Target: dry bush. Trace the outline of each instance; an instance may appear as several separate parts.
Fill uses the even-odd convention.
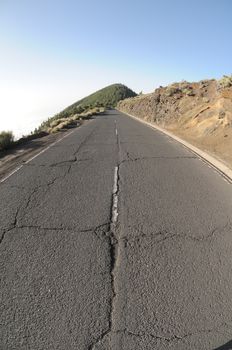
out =
[[[218,81],[219,88],[228,88],[232,86],[232,74],[231,76],[227,76],[225,75],[219,80]]]
[[[13,133],[10,131],[4,131],[0,133],[0,150],[4,150],[8,148],[13,143],[14,139]]]

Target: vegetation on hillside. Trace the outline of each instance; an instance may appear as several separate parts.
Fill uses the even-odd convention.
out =
[[[0,133],[0,150],[4,150],[8,148],[13,144],[14,138],[14,137],[11,131],[4,131]]]
[[[39,128],[35,129],[34,133],[39,133],[37,132],[45,131],[49,133],[54,133],[63,129],[76,126],[78,122],[85,119],[89,119],[91,116],[100,114],[104,113],[105,109],[104,107],[99,107],[91,108],[87,107],[89,108],[78,110],[81,112],[77,113],[73,113],[69,112],[64,114],[63,112],[60,113],[50,118],[49,118],[40,125]]]
[[[232,86],[232,75],[230,76],[225,75],[220,79],[218,80],[219,88],[228,88]]]
[[[71,124],[75,121],[82,119],[88,118],[95,114],[103,113],[106,108],[115,107],[119,101],[128,98],[137,96],[137,94],[123,84],[113,84],[102,89],[80,100],[69,106],[65,109],[59,113],[43,122],[38,129],[35,130],[35,132],[42,131],[55,132],[62,128],[62,126],[68,125],[68,119]]]
[[[64,112],[75,111],[76,108],[85,108],[90,106],[95,107],[103,106],[107,108],[108,107],[115,107],[119,101],[124,99],[126,98],[135,97],[137,94],[133,91],[124,85],[122,84],[114,84],[109,86],[108,86],[84,98],[73,104],[64,110]]]

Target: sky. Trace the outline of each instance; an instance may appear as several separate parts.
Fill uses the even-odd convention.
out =
[[[232,31],[231,21],[232,15],[232,0],[196,0],[192,1],[180,0],[119,0],[115,1],[105,0],[0,0],[0,130],[12,130],[17,137],[30,132],[44,120],[81,98],[112,83],[123,83],[135,91],[152,92],[157,86],[183,80],[194,81],[209,78],[220,78],[223,74],[232,74],[232,47],[231,43]]]

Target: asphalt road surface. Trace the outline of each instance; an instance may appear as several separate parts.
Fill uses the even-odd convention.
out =
[[[75,130],[62,140],[26,164],[16,173],[0,184],[1,280],[1,329],[0,350],[143,350],[197,350],[232,349],[232,185],[216,171],[174,140],[116,111],[110,111]]]

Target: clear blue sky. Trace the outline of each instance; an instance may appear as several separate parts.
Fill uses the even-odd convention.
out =
[[[106,85],[116,82],[122,82],[138,92],[142,90],[146,92],[152,91],[157,86],[184,79],[192,81],[207,78],[218,78],[224,74],[231,74],[232,70],[231,66],[232,48],[231,42],[232,34],[231,20],[232,16],[232,0],[196,0],[192,1],[176,0],[139,0],[97,1],[61,0],[0,0],[0,45],[1,49],[0,62],[0,111],[5,111],[4,116],[17,113],[15,117],[20,124],[24,115],[25,123],[46,118],[76,100]],[[3,129],[3,116],[1,112],[0,117],[0,129]],[[6,108],[13,99],[11,114]]]

